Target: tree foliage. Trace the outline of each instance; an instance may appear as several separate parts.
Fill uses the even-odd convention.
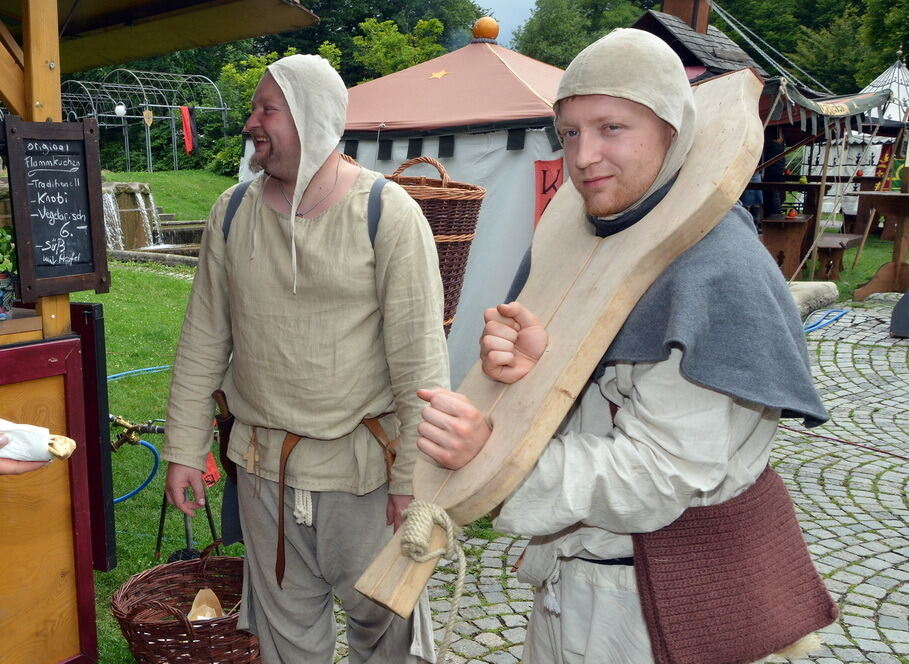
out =
[[[860,34],[861,41],[867,48],[865,56],[858,70],[859,79],[864,85],[875,78],[896,60],[898,51],[909,49],[909,0],[864,0],[865,13]]]
[[[302,30],[259,38],[255,40],[257,53],[284,52],[289,47],[294,47],[303,53],[316,53],[320,45],[327,41],[342,52],[339,74],[348,86],[373,76],[366,68],[352,56],[354,49],[353,37],[359,33],[359,24],[372,17],[378,24],[389,20],[394,21],[401,33],[413,33],[419,20],[439,19],[444,27],[437,41],[449,51],[465,45],[470,41],[470,27],[475,20],[489,12],[471,0],[363,0],[347,0],[341,3],[330,0],[311,0],[306,6],[322,19],[319,24]]]
[[[735,25],[725,22],[716,11],[711,14],[710,23],[736,42],[774,76],[778,73],[765,54],[812,87],[818,87],[793,65],[798,66],[835,93],[847,94],[861,89],[896,60],[898,48],[909,48],[909,0],[724,0],[713,3],[731,15]],[[566,66],[578,51],[613,28],[630,26],[648,9],[660,9],[663,3],[647,0],[537,0],[535,9],[524,25],[515,31],[514,47],[523,54],[562,67]]]
[[[534,12],[524,25],[515,30],[513,40],[516,49],[523,54],[558,67],[564,68],[580,50],[591,42],[591,31],[589,23],[576,0],[537,0]]]
[[[371,77],[382,76],[398,71],[443,54],[447,50],[437,42],[444,29],[439,19],[417,20],[412,33],[401,33],[396,23],[391,20],[380,22],[371,17],[359,25],[363,34],[353,36],[353,58],[360,63]]]
[[[855,8],[849,7],[842,16],[838,16],[826,27],[821,27],[813,30],[806,27],[800,27],[795,49],[790,58],[804,70],[820,81],[834,93],[843,94],[854,92],[859,88],[856,78],[855,63],[860,62],[863,54],[863,48],[856,38],[861,24],[861,20]],[[794,74],[800,79],[804,79],[802,73],[795,70]],[[815,87],[810,81],[804,80],[807,85]]]

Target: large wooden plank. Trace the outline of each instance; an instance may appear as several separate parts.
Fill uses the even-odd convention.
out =
[[[551,343],[535,368],[526,378],[510,386],[487,379],[476,363],[459,388],[491,419],[494,433],[480,454],[460,471],[444,470],[423,456],[417,462],[414,477],[415,497],[443,506],[456,523],[465,524],[481,516],[502,502],[529,472],[641,295],[676,257],[708,233],[738,199],[757,163],[763,142],[757,107],[762,82],[747,69],[706,82],[695,90],[698,118],[695,143],[674,187],[650,214],[628,230],[605,239],[594,238],[587,227],[582,199],[568,182],[562,187],[547,209],[534,240],[533,265],[528,282],[518,299],[538,315],[547,327]],[[434,566],[428,562],[420,565],[401,555],[399,533],[361,577],[357,589],[403,616],[409,615]]]

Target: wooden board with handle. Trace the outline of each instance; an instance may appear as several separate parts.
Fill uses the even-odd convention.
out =
[[[712,79],[694,88],[698,124],[693,146],[673,188],[643,220],[622,232],[606,238],[595,238],[586,219],[582,199],[570,182],[564,183],[550,203],[534,235],[531,274],[518,299],[541,319],[549,333],[549,346],[529,375],[511,386],[487,379],[477,361],[458,389],[488,416],[494,430],[484,449],[460,471],[445,470],[421,454],[414,471],[415,498],[441,505],[455,523],[464,525],[484,515],[505,500],[529,472],[590,377],[593,370],[641,296],[675,258],[706,235],[734,205],[754,171],[762,149],[763,133],[756,106],[763,82],[748,69]],[[417,563],[400,553],[400,530],[355,584],[358,590],[404,617],[409,616],[436,563]],[[429,550],[444,548],[445,537],[440,528],[434,528]]]

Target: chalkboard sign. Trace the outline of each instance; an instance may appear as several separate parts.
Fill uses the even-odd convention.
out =
[[[109,287],[101,190],[97,121],[87,119],[79,123],[63,123],[25,122],[14,116],[7,116],[4,121],[9,182],[18,256],[21,299],[28,303],[41,296],[61,294],[93,288],[96,292],[107,292]]]

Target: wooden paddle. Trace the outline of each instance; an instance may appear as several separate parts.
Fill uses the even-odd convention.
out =
[[[545,323],[551,342],[535,368],[523,379],[510,386],[487,379],[477,361],[458,389],[486,414],[493,426],[493,434],[479,455],[459,471],[444,470],[422,454],[414,470],[415,498],[441,505],[455,523],[464,525],[484,515],[505,500],[529,472],[589,378],[596,365],[642,294],[674,259],[708,233],[732,207],[750,179],[762,150],[763,134],[757,111],[762,81],[748,69],[712,79],[696,87],[697,125],[695,142],[673,188],[645,218],[624,232],[602,239],[592,235],[580,197],[569,181],[564,184],[550,203],[534,235],[531,274],[518,299]],[[419,564],[400,554],[400,530],[355,584],[357,589],[403,617],[408,617],[435,567],[435,561]],[[436,526],[428,550],[444,548],[446,535]]]

